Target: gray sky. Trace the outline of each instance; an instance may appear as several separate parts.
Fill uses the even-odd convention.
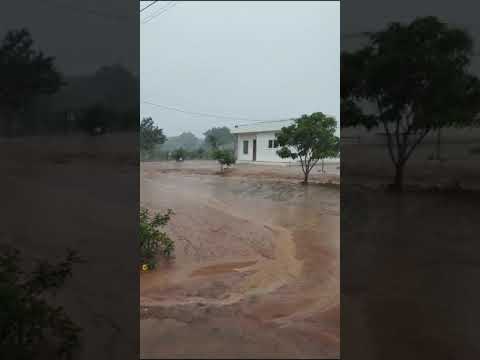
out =
[[[141,100],[189,111],[246,118],[253,120],[274,120],[294,117],[318,111],[335,116],[339,121],[339,96],[340,2],[302,2],[298,1],[260,2],[233,1],[223,2],[181,2],[164,13],[149,21],[147,16],[158,12],[170,2],[162,1],[141,13],[140,36]],[[245,120],[223,119],[186,114],[141,103],[141,117],[151,116],[167,136],[174,136],[188,130],[199,136],[206,130],[214,126],[228,126],[250,122]],[[139,7],[144,8],[150,2],[143,2]]]
[[[80,74],[90,74],[105,65],[120,64],[137,74],[139,65],[139,32],[138,5],[130,0],[85,0],[81,1],[69,0],[27,0],[23,1],[0,1],[0,36],[2,40],[7,30],[18,29],[25,27],[30,31],[36,47],[42,50],[46,55],[55,57],[58,68],[67,75]]]

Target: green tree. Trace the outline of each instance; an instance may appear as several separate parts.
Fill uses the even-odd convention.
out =
[[[200,147],[193,151],[193,157],[196,159],[204,159],[206,155],[206,152],[204,148]]]
[[[388,151],[395,168],[394,189],[401,190],[403,186],[404,167],[414,150],[432,130],[453,126],[464,126],[473,124],[480,110],[480,81],[468,72],[473,49],[472,39],[465,31],[450,27],[433,16],[414,20],[410,24],[392,23],[383,30],[370,34],[368,45],[354,52],[342,54],[341,67],[342,74],[341,87],[342,126],[364,126],[368,129],[379,126],[385,130]],[[373,110],[365,111],[371,106]]]
[[[140,223],[139,228],[140,250],[141,257],[140,260],[140,265],[147,265],[147,268],[154,268],[156,265],[156,257],[158,253],[168,258],[172,256],[174,249],[174,243],[165,232],[160,231],[159,228],[164,227],[168,222],[173,214],[173,211],[169,209],[165,214],[155,214],[153,217],[146,208],[141,208],[139,216]]]
[[[213,149],[221,147],[233,147],[234,138],[230,131],[228,127],[214,127],[204,132],[205,139],[205,143]]]
[[[190,132],[184,132],[177,136],[169,137],[161,147],[163,151],[172,151],[177,149],[181,147],[186,150],[190,151],[194,150],[200,146],[201,142],[195,135]]]
[[[156,144],[161,144],[165,142],[166,138],[162,130],[155,125],[152,118],[148,117],[141,120],[140,127],[140,150],[142,155],[148,154],[152,151]]]
[[[302,115],[299,119],[295,119],[293,124],[287,127],[283,127],[280,132],[276,135],[278,143],[281,148],[276,152],[280,157],[285,158],[299,159],[304,175],[304,183],[308,183],[308,180],[310,172],[320,159],[337,156],[339,151],[339,140],[335,133],[337,126],[336,119],[319,112],[309,115]]]
[[[233,151],[228,149],[214,149],[213,152],[213,158],[219,162],[221,171],[222,173],[224,170],[224,166],[229,166],[235,163],[235,159]]]
[[[64,83],[60,74],[57,70],[55,66],[53,57],[45,56],[41,51],[34,49],[32,37],[27,29],[8,31],[0,46],[0,77],[4,91],[0,91],[0,110],[4,119],[4,131],[7,136],[14,136],[14,122],[39,95],[46,95],[56,93]]]

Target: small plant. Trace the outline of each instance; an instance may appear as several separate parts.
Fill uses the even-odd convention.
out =
[[[46,300],[48,295],[56,293],[58,289],[63,287],[67,278],[71,277],[73,264],[83,261],[73,251],[69,251],[64,261],[54,265],[44,261],[37,263],[31,272],[25,272],[21,270],[20,251],[10,247],[4,247],[0,253],[0,296],[2,304],[0,314],[0,354],[1,358],[20,359],[34,359],[40,354],[52,351],[56,352],[56,358],[63,359],[71,359],[75,351],[79,346],[79,334],[81,329],[73,323],[61,306],[50,305]]]
[[[180,148],[173,151],[172,156],[177,162],[180,161],[184,161],[186,157],[187,153],[186,152],[183,148]]]
[[[213,158],[219,162],[221,168],[221,172],[225,171],[224,170],[224,166],[229,166],[235,163],[235,158],[233,152],[234,151],[223,149],[214,149],[213,152]]]
[[[172,256],[174,249],[174,242],[168,237],[166,233],[160,231],[159,229],[167,224],[174,212],[170,209],[164,214],[155,214],[154,216],[150,215],[149,210],[145,208],[140,208],[140,224],[139,228],[140,246],[140,250],[141,256],[140,263],[142,270],[146,271],[152,269],[156,266],[156,257],[158,253],[168,258]]]

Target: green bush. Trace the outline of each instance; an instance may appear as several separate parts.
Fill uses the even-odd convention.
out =
[[[159,229],[167,224],[174,212],[170,209],[163,215],[160,214],[150,215],[149,210],[141,207],[140,212],[140,224],[139,228],[140,246],[141,257],[140,262],[141,267],[146,265],[150,269],[156,267],[156,257],[159,253],[167,258],[172,256],[174,249],[174,242],[168,237],[166,233],[160,231]]]
[[[73,323],[61,306],[50,305],[47,301],[49,295],[55,295],[56,291],[64,286],[67,278],[71,277],[73,264],[81,261],[74,251],[69,251],[64,261],[53,265],[45,261],[38,262],[31,272],[25,272],[21,270],[20,251],[10,247],[4,247],[0,253],[0,297],[1,301],[0,320],[0,357],[7,359],[32,359],[46,353],[55,352],[55,358],[64,359],[70,359],[80,345],[79,336],[81,329]]]
[[[229,166],[235,163],[235,157],[233,151],[226,149],[218,149],[218,148],[213,150],[213,158],[218,161],[221,167],[221,171],[223,172],[224,168],[224,166]]]

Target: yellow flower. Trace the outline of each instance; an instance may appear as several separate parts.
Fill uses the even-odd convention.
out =
[[[148,265],[147,264],[143,264],[142,266],[142,270],[144,271],[148,271]]]

